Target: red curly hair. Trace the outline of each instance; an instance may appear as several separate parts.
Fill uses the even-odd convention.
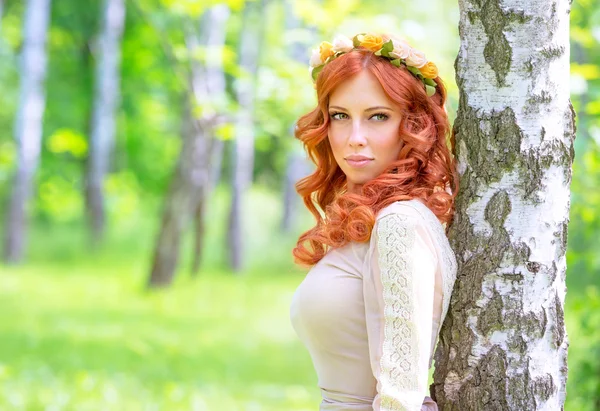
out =
[[[421,198],[442,223],[450,224],[454,214],[454,203],[458,190],[458,175],[456,170],[454,140],[445,108],[446,91],[440,77],[434,79],[437,85],[435,95],[427,96],[423,83],[403,66],[397,68],[387,60],[366,49],[354,49],[327,64],[319,74],[316,83],[318,104],[315,109],[299,118],[294,136],[302,141],[310,159],[316,164],[316,172],[298,181],[296,187],[306,206],[316,219],[316,225],[301,235],[293,252],[296,264],[311,266],[320,261],[330,248],[338,248],[351,241],[362,242],[369,241],[377,213],[385,207],[397,201]],[[405,141],[397,159],[381,175],[362,186],[362,194],[347,192],[346,177],[336,162],[328,138],[329,120],[328,109],[329,98],[338,85],[366,69],[377,78],[387,97],[402,108],[402,118],[397,135]]]

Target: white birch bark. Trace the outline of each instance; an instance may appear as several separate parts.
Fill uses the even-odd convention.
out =
[[[48,26],[50,18],[50,0],[27,0],[24,21],[24,40],[20,65],[20,100],[15,122],[15,134],[18,150],[16,170],[13,181],[8,211],[6,216],[4,254],[5,258],[8,262],[18,262],[23,258],[26,240],[27,220],[26,206],[31,196],[34,175],[39,162],[45,105],[45,91],[44,84],[46,76],[47,64],[46,46]]]
[[[2,20],[4,8],[4,0],[0,0],[0,31],[1,33],[2,25]]]
[[[206,68],[207,90],[209,96],[209,100],[214,110],[221,116],[227,110],[228,98],[226,92],[226,82],[224,68],[224,56],[223,52],[226,39],[226,24],[230,15],[230,10],[228,6],[223,4],[212,7],[208,18],[215,22],[210,28],[207,34]],[[220,178],[220,173],[224,150],[224,141],[211,133],[210,168],[210,180],[206,192],[206,196],[208,197],[213,188],[217,185]],[[207,99],[199,99],[199,104]]]
[[[226,37],[226,23],[229,18],[230,10],[226,4],[220,4],[211,8],[206,15],[207,19],[206,28],[206,42],[205,83],[204,96],[198,90],[194,90],[196,103],[204,105],[209,104],[208,114],[213,117],[202,122],[206,125],[207,133],[205,137],[208,141],[208,147],[204,164],[208,176],[207,181],[193,206],[195,238],[194,242],[191,272],[193,276],[198,273],[202,259],[204,242],[206,229],[205,218],[208,200],[212,190],[218,183],[224,148],[224,141],[216,137],[214,130],[218,120],[226,110],[227,106],[226,83],[223,61],[223,53]]]
[[[294,218],[297,214],[302,202],[295,189],[295,184],[302,178],[309,174],[312,168],[313,168],[307,158],[301,144],[294,144],[287,155],[283,197],[283,209],[281,225],[282,232],[288,232],[292,229],[294,222]],[[307,32],[314,32],[315,29],[303,28],[300,19],[295,15],[294,8],[294,2],[291,0],[284,1],[286,24],[286,33],[303,30]],[[296,40],[290,44],[290,57],[299,64],[308,65],[308,59],[307,52],[308,46],[297,39],[302,36],[295,36]],[[289,135],[294,136],[295,122],[290,128]]]
[[[252,180],[254,165],[254,108],[255,84],[258,67],[259,53],[261,46],[262,29],[264,23],[261,19],[264,0],[249,2],[245,5],[240,44],[240,59],[239,63],[242,73],[236,81],[236,96],[239,107],[235,124],[235,137],[233,153],[232,196],[228,227],[227,246],[229,253],[229,264],[234,271],[239,271],[243,269],[244,261],[244,251],[242,209],[245,193]]]
[[[103,25],[98,44],[98,52],[96,56],[96,69],[93,110],[90,137],[90,147],[87,167],[86,186],[86,196],[87,210],[94,240],[99,241],[103,234],[105,226],[105,215],[103,183],[108,170],[116,132],[116,111],[120,98],[120,77],[121,43],[125,19],[125,5],[123,0],[104,0]]]
[[[574,133],[574,114],[569,99],[569,0],[530,0],[459,0],[461,47],[456,61],[457,77],[461,95],[455,130],[461,182],[456,218],[451,228],[450,237],[459,265],[459,273],[450,309],[438,345],[432,395],[442,410],[561,410],[565,401],[568,340],[564,322],[566,248]]]

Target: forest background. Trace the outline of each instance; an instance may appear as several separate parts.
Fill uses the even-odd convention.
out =
[[[304,271],[292,264],[291,251],[299,234],[311,226],[311,218],[289,194],[296,177],[311,169],[297,157],[301,150],[291,131],[295,120],[315,105],[315,95],[307,67],[311,48],[341,32],[347,35],[374,29],[401,34],[437,64],[449,91],[448,111],[453,120],[459,102],[453,67],[458,48],[458,3],[453,0],[437,0],[426,3],[406,1],[229,1],[222,58],[226,82],[223,106],[230,115],[217,125],[211,137],[222,143],[222,155],[212,158],[215,184],[208,197],[203,253],[198,254],[192,217],[187,222],[172,285],[148,290],[157,240],[170,183],[182,149],[182,124],[186,115],[181,96],[187,80],[180,69],[205,54],[190,55],[184,27],[206,24],[204,12],[215,3],[187,0],[127,0],[118,74],[120,95],[110,167],[104,179],[105,228],[101,235],[91,227],[85,189],[95,93],[94,82],[105,1],[53,0],[46,47],[48,60],[40,163],[35,176],[28,221],[25,252],[19,262],[0,264],[0,409],[155,410],[314,410],[320,398],[310,358],[289,325],[288,306]],[[600,410],[600,212],[600,10],[592,0],[574,1],[571,12],[571,91],[577,119],[567,260],[566,322],[570,343],[566,410]],[[0,1],[0,192],[3,233],[17,155],[14,129],[19,103],[20,65],[26,2],[16,0]],[[240,103],[239,84],[249,80],[254,89],[251,117],[253,163],[247,187],[241,190],[240,234],[243,243],[236,259],[231,256],[231,209],[235,191],[236,141],[249,130],[241,130],[236,115],[247,107]],[[248,72],[239,61],[246,50],[257,49],[255,74]],[[254,17],[248,23],[244,18],[251,8]],[[258,47],[241,42],[253,38]]]

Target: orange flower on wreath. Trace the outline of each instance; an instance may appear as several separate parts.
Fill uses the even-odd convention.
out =
[[[383,46],[383,38],[380,36],[371,34],[367,34],[358,37],[361,46],[365,48],[374,52],[380,50]]]
[[[437,67],[434,63],[430,61],[430,62],[426,63],[423,67],[419,68],[419,70],[423,76],[423,77],[431,79],[436,78],[438,75],[438,71]]]
[[[324,64],[327,59],[328,58],[334,54],[333,48],[332,44],[326,41],[324,41],[320,44],[319,48],[321,60]]]

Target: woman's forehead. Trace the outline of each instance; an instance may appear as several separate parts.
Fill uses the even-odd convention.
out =
[[[346,80],[338,85],[332,93],[329,99],[329,106],[335,106],[347,109],[364,109],[379,106],[386,106],[392,109],[395,105],[387,96],[377,78],[367,70],[363,70],[358,74]]]

